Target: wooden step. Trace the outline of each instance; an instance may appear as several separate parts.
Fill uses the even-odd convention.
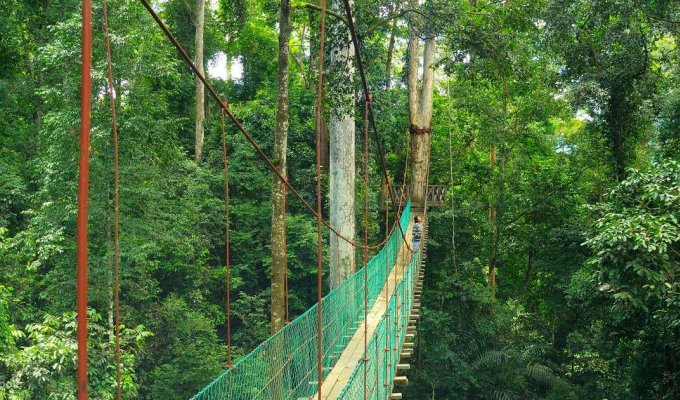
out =
[[[403,344],[403,348],[406,350],[409,350],[414,348],[414,343],[410,342],[406,342]]]
[[[408,341],[413,341],[415,338],[415,334],[413,333],[407,333],[405,336],[405,340]]]
[[[404,359],[408,359],[408,358],[412,357],[413,353],[412,351],[402,351],[400,354],[400,358]]]
[[[406,370],[410,370],[410,364],[398,364],[397,366],[397,370],[400,371]]]
[[[394,381],[395,385],[407,385],[408,383],[408,378],[405,376],[395,376]]]
[[[390,398],[390,400],[402,400],[403,398],[402,393],[391,393]]]

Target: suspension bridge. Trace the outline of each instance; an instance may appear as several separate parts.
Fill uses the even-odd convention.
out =
[[[407,378],[399,375],[410,369],[409,360],[413,355],[424,273],[424,255],[427,234],[423,234],[423,243],[415,253],[408,245],[412,232],[412,217],[422,213],[412,213],[410,201],[398,221],[403,229],[396,229],[382,248],[366,265],[325,296],[322,300],[241,359],[195,396],[192,400],[237,399],[307,399],[311,398],[332,399],[401,399],[401,394],[393,391],[394,384],[407,384]],[[321,353],[317,349],[317,311],[320,307],[322,316]],[[319,392],[316,360],[320,356],[322,360],[322,384]]]
[[[384,180],[385,239],[381,243],[368,245],[368,195],[364,205],[364,239],[362,244],[342,235],[322,217],[319,154],[323,78],[326,2],[321,0],[321,18],[316,109],[317,144],[317,176],[316,207],[308,203],[231,112],[226,101],[220,97],[147,0],[140,1],[194,74],[201,81],[221,110],[222,151],[224,170],[227,352],[227,365],[224,372],[194,396],[192,400],[402,399],[399,386],[408,383],[407,373],[414,352],[427,246],[427,218],[428,200],[433,206],[444,202],[444,187],[429,186],[429,168],[421,189],[424,198],[413,204],[407,179],[408,155],[402,186],[396,187],[390,182],[365,75],[350,4],[343,0],[363,90],[364,110],[364,190],[368,194],[369,125],[372,129]],[[229,173],[225,122],[227,118],[242,133],[260,158],[317,221],[317,303],[246,355],[232,363],[230,313]],[[90,112],[91,104],[92,0],[83,0],[83,27],[80,150],[77,230],[78,400],[88,400],[87,361],[87,239]],[[102,0],[108,81],[111,104],[114,162],[114,286],[117,387],[117,399],[121,399],[119,284],[119,246],[118,217],[119,187],[118,132],[106,2]],[[322,289],[322,229],[323,225],[340,239],[363,251],[364,261],[358,271],[324,296]],[[419,247],[412,244],[415,216],[423,220]],[[393,225],[389,226],[390,209],[396,210]],[[369,260],[369,251],[377,253]]]

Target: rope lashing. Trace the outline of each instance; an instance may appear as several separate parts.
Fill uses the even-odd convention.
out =
[[[418,127],[414,125],[410,125],[409,128],[409,132],[414,135],[419,135],[428,134],[432,133],[432,128],[430,127]]]

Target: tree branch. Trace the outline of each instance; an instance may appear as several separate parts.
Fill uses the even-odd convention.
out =
[[[315,4],[309,3],[296,3],[291,5],[292,10],[300,8],[306,8],[315,11],[321,11],[321,7]],[[330,9],[326,9],[327,14],[332,16],[346,24],[347,24],[347,20],[340,14]]]

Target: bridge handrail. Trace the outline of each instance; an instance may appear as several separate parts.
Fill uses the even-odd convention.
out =
[[[413,303],[413,294],[415,282],[421,263],[422,246],[412,257],[404,273],[403,279],[398,283],[390,298],[388,310],[382,317],[367,346],[368,361],[357,365],[338,399],[343,400],[360,400],[365,398],[374,399],[389,399],[397,370],[397,366],[403,346]],[[364,368],[367,368],[366,381],[366,389],[364,385]]]
[[[235,400],[272,399],[297,399],[312,396],[317,390],[317,303],[259,346],[236,362],[233,369],[228,369],[192,398],[192,400],[205,400],[224,399]],[[350,340],[354,332],[363,319],[364,311],[364,269],[360,269],[322,299],[321,305],[323,318],[322,351],[325,378]],[[388,242],[368,263],[368,303],[369,309],[375,302],[395,262],[402,241],[401,230],[395,229]],[[400,224],[405,232],[409,224],[411,204],[409,199],[400,218]]]

